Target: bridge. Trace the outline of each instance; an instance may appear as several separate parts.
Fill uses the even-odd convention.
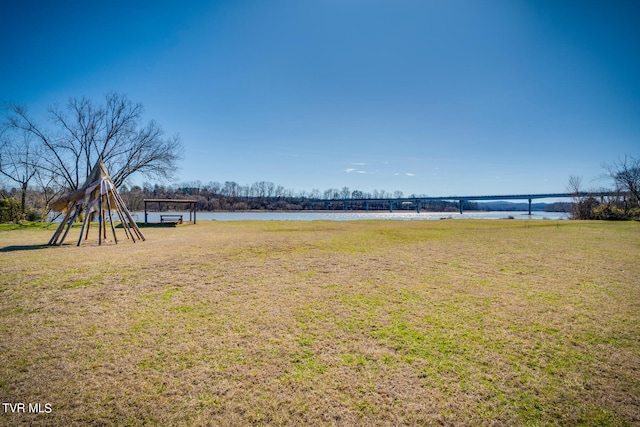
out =
[[[421,197],[397,198],[380,198],[338,199],[324,200],[326,210],[331,202],[344,203],[344,210],[348,210],[348,203],[365,203],[365,210],[369,211],[369,203],[374,202],[389,203],[389,211],[393,212],[394,206],[409,203],[415,203],[417,213],[420,213],[421,205],[428,201],[448,201],[459,202],[459,210],[461,215],[463,212],[463,201],[470,201],[505,200],[528,200],[528,214],[531,215],[531,208],[532,200],[556,198],[575,198],[620,196],[618,192],[576,192],[572,193],[552,193],[530,194],[498,195],[461,196]]]

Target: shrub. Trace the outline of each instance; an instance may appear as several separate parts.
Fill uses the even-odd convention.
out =
[[[47,215],[38,210],[33,209],[29,209],[25,212],[24,217],[24,219],[28,221],[42,221],[46,216]]]
[[[628,219],[623,209],[618,207],[607,204],[600,204],[592,209],[591,214],[591,219],[606,220],[619,220]]]
[[[597,200],[593,197],[589,197],[578,201],[572,208],[572,218],[575,219],[585,220],[590,219],[595,219],[594,214],[594,210],[598,208],[599,204]]]
[[[630,219],[639,220],[640,220],[640,208],[633,208],[628,211],[628,216]]]
[[[21,211],[21,204],[18,200],[11,198],[7,198],[5,199],[0,199],[0,223],[18,222],[22,218]]]

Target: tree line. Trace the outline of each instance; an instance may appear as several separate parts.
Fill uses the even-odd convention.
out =
[[[385,200],[404,198],[404,193],[400,191],[389,192],[384,190],[376,190],[369,192],[354,190],[344,187],[340,189],[332,188],[323,191],[316,189],[309,191],[295,191],[270,182],[262,181],[247,185],[242,185],[232,181],[227,181],[223,183],[213,182],[204,185],[198,182],[186,183],[174,186],[154,185],[147,183],[142,186],[123,186],[119,192],[130,210],[139,211],[144,209],[143,199],[188,199],[195,200],[197,209],[201,211],[283,210],[311,210],[344,209],[344,200],[348,200],[348,209],[353,210],[389,210],[389,203]],[[431,201],[421,205],[422,209],[442,212],[459,210],[457,203],[445,201]],[[394,210],[411,210],[416,208],[411,203],[404,204],[394,204]],[[163,203],[160,208],[168,211],[182,208],[178,204]],[[478,209],[477,204],[465,201],[464,208],[470,210]],[[378,201],[371,201],[366,204],[362,199],[386,199]],[[413,194],[407,197],[421,197]]]

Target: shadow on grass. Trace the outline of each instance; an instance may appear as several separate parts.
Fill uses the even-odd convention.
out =
[[[26,251],[29,250],[36,250],[46,248],[51,246],[47,244],[39,244],[37,245],[16,245],[8,246],[1,248],[0,247],[0,252]]]
[[[182,226],[190,223],[186,222],[182,224],[178,224],[174,222],[156,223],[148,223],[146,224],[142,222],[137,222],[139,223],[136,223],[140,229],[147,228],[169,228],[173,227],[174,228],[178,226]],[[122,228],[122,224],[120,224],[115,228]]]

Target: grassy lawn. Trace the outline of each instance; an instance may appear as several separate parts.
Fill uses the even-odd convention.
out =
[[[0,425],[156,425],[160,426],[247,425],[640,425],[640,222],[446,221],[305,222],[208,222],[171,228],[143,228],[148,241],[111,243],[98,247],[95,239],[82,247],[75,247],[79,229],[72,230],[63,247],[45,247],[54,228],[6,226],[0,229],[0,395],[2,402],[50,404],[50,414],[13,413],[0,407]]]

